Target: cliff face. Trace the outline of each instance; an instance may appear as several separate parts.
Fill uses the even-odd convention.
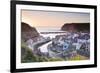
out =
[[[62,26],[61,30],[66,31],[85,31],[89,32],[90,30],[90,23],[66,23]]]
[[[25,41],[29,39],[32,39],[39,36],[39,34],[35,28],[30,26],[29,25],[29,24],[22,22],[21,25],[21,39]]]

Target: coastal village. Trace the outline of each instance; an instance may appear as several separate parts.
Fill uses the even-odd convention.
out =
[[[49,61],[49,59],[59,59],[65,61],[72,60],[70,59],[74,60],[86,60],[90,58],[90,33],[89,31],[65,31],[63,34],[55,35],[55,37],[51,38],[50,36],[46,37],[45,37],[38,33],[37,32],[35,28],[34,29],[30,27],[25,23],[23,23],[23,26],[25,26],[21,28],[23,29],[22,36],[22,41],[25,43],[23,48],[23,44],[22,47],[22,53],[23,52],[25,52],[25,50],[24,51],[23,49],[25,49],[25,47],[25,46],[29,48],[32,52],[32,56],[34,56],[34,55],[39,57],[38,61],[45,61],[43,60],[46,59],[46,61]],[[26,59],[25,57],[26,55],[28,59],[29,58],[31,57],[25,54],[27,54],[27,52],[22,55],[23,59],[21,59],[25,62],[26,62],[25,59]],[[74,58],[76,57],[78,56],[78,58],[76,59]],[[33,30],[34,32],[35,35],[33,35]],[[46,34],[50,34],[48,33],[46,32]],[[53,35],[55,34],[57,33],[53,33]],[[37,62],[37,58],[36,56],[36,60]],[[72,25],[71,28],[70,30],[72,29]],[[29,61],[32,59],[27,60]],[[58,61],[60,60],[56,60]],[[42,57],[42,60],[41,59]]]
[[[66,34],[62,35],[55,36],[55,38],[50,39],[50,37],[45,38],[41,36],[37,38],[37,42],[35,42],[32,40],[31,39],[27,41],[28,46],[31,48],[33,48],[32,50],[38,55],[42,55],[53,58],[58,58],[56,57],[60,58],[58,57],[63,58],[68,58],[73,57],[78,54],[79,54],[81,55],[89,58],[90,54],[90,37],[89,33],[80,32],[76,33],[78,32],[67,32]],[[41,43],[47,42],[47,41],[51,42],[50,41],[52,42],[46,46],[48,51],[47,52],[43,52],[40,50],[42,50],[41,46],[39,49],[39,47],[35,49],[35,45]]]
[[[59,35],[54,38],[52,42],[53,43],[48,45],[49,55],[51,57],[55,57],[68,58],[72,57],[78,54],[88,57],[89,57],[90,45],[90,40],[89,42],[90,37],[88,33],[81,33],[83,32],[76,33],[72,32],[68,33],[67,31],[66,35]],[[53,53],[50,53],[51,52]]]

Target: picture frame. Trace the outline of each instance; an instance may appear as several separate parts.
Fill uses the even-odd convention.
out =
[[[54,70],[71,69],[89,68],[93,67],[97,67],[97,6],[91,5],[86,5],[72,4],[56,3],[41,2],[27,1],[11,1],[11,31],[10,29],[11,37],[10,36],[11,44],[10,42],[11,50],[11,60],[10,64],[11,64],[10,68],[11,70],[9,71],[14,72],[22,72],[37,71]],[[59,17],[60,18],[60,13],[61,15],[63,14],[70,13],[67,15],[69,15],[73,17],[75,13],[78,14],[78,13],[82,16],[90,22],[89,30],[90,36],[90,41],[91,39],[90,44],[89,59],[80,61],[62,61],[54,62],[56,61],[50,62],[39,62],[35,64],[34,62],[28,63],[26,63],[26,60],[21,60],[22,56],[21,58],[21,44],[22,46],[21,42],[22,30],[21,30],[23,26],[22,25],[22,19],[23,21],[25,20],[21,18],[24,17],[24,12],[26,9],[26,12],[30,11],[33,11],[33,13],[40,13],[44,14],[43,18],[44,17],[46,13],[50,16],[50,14],[54,15],[54,16],[59,16]],[[83,16],[85,15],[85,14],[90,15],[87,17]],[[83,21],[84,19],[84,18],[82,19]],[[57,20],[58,22],[60,21],[58,20]],[[72,13],[74,14],[69,14]],[[41,20],[43,19],[42,17]],[[57,15],[55,14],[59,14]],[[82,15],[83,13],[84,15]],[[69,18],[71,18],[70,16]],[[26,19],[28,19],[27,17]],[[92,48],[92,52],[91,50]],[[50,55],[49,57],[51,57]],[[32,12],[29,12],[30,13]],[[49,26],[48,27],[49,29]]]

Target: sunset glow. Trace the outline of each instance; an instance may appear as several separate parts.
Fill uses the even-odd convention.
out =
[[[90,14],[88,13],[83,13],[69,12],[59,12],[45,11],[41,11],[27,10],[22,10],[22,22],[25,22],[31,25],[31,26],[38,27],[60,27],[65,23],[86,23],[90,22]]]

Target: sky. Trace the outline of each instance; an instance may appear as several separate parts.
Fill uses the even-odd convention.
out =
[[[89,13],[85,13],[71,12],[61,12],[47,11],[42,11],[28,10],[22,10],[21,13],[22,22],[25,22],[34,27],[60,27],[66,23],[86,23],[90,22],[90,14]]]

